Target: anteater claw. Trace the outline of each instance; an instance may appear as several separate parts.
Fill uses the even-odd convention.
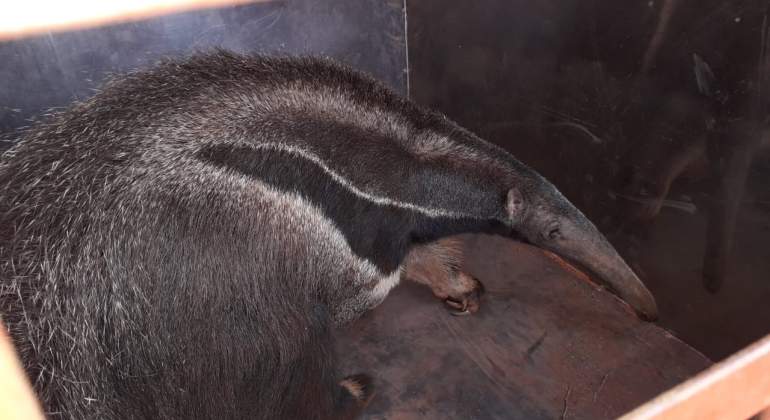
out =
[[[472,312],[471,312],[467,310],[464,310],[460,312],[452,312],[453,317],[454,316],[463,317],[472,315]]]
[[[469,276],[473,283],[472,289],[464,293],[458,294],[458,296],[451,296],[444,301],[450,306],[458,311],[451,313],[456,316],[467,316],[475,314],[479,310],[479,306],[484,297],[485,289],[482,283],[481,283],[475,278]]]
[[[462,311],[466,311],[467,309],[467,300],[463,300],[462,302],[458,302],[448,299],[447,298],[446,302],[448,305],[454,308]]]

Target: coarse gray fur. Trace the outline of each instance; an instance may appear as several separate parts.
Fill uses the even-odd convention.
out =
[[[217,50],[159,62],[156,66],[115,77],[95,96],[54,115],[28,132],[0,161],[0,311],[41,401],[51,418],[94,419],[185,418],[315,419],[354,418],[372,397],[366,376],[338,377],[332,334],[381,302],[402,276],[429,285],[436,295],[475,313],[484,288],[458,269],[456,248],[446,237],[468,231],[514,234],[591,268],[644,318],[657,317],[654,299],[598,231],[550,183],[505,152],[455,125],[443,116],[404,99],[367,76],[330,61],[309,57],[271,57]]]

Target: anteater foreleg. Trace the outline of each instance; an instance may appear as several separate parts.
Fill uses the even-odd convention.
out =
[[[460,241],[454,238],[445,238],[437,241],[425,244],[414,244],[405,260],[403,279],[413,281],[428,286],[436,297],[446,300],[447,304],[459,310],[455,315],[466,316],[477,312],[484,294],[484,284],[460,269],[463,255]]]

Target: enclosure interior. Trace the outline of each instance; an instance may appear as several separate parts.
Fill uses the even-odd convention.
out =
[[[181,53],[221,44],[234,50],[323,54],[370,73],[400,93],[441,112],[482,137],[502,147],[552,181],[601,230],[657,298],[661,314],[656,326],[638,321],[601,285],[532,246],[499,237],[466,236],[467,269],[488,286],[488,301],[476,317],[451,318],[425,288],[401,285],[381,307],[367,314],[340,337],[340,356],[348,370],[365,370],[377,377],[378,392],[367,418],[614,418],[770,332],[770,132],[768,128],[768,4],[762,1],[666,0],[643,1],[575,0],[513,0],[330,1],[290,0],[181,13],[142,21],[0,42],[0,132],[6,149],[32,121],[51,110],[88,97],[107,75],[149,65],[156,54]]]

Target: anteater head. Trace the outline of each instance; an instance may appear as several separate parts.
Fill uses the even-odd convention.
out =
[[[658,316],[656,301],[648,290],[607,240],[589,220],[576,208],[550,183],[535,173],[529,173],[526,183],[517,182],[517,186],[508,190],[505,205],[505,222],[516,232],[529,242],[587,268],[598,276],[599,280],[616,293],[633,308],[640,318],[653,322]]]

